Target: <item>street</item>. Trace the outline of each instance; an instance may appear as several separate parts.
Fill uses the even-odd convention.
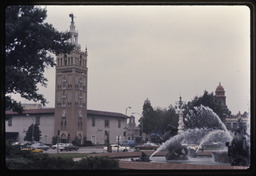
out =
[[[76,150],[68,151],[63,150],[65,151],[59,151],[59,153],[102,153],[103,151],[103,147],[79,147],[79,150],[75,151]],[[52,148],[48,149],[49,150],[42,152],[45,153],[49,153],[49,154],[53,153],[57,153],[57,149],[53,149]]]

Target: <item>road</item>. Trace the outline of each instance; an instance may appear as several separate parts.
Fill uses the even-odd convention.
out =
[[[77,151],[72,150],[74,151],[59,151],[59,153],[102,153],[103,151],[103,147],[79,147],[79,150]],[[57,149],[50,149],[52,148],[48,149],[49,150],[42,152],[45,153],[50,153],[48,154],[53,153],[57,153]]]

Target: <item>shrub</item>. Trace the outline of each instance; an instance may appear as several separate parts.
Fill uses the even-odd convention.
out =
[[[90,157],[84,158],[77,162],[76,163],[74,169],[83,170],[114,170],[119,169],[119,166],[118,161],[108,157],[104,156],[99,156],[101,157]]]
[[[8,169],[15,170],[75,170],[73,169],[82,170],[108,170],[119,169],[118,161],[111,158],[105,156],[97,157],[88,157],[76,162],[71,158],[53,157],[49,157],[49,155],[47,154],[43,154],[33,153],[26,151],[21,151],[19,147],[20,146],[16,146],[6,145],[6,166]]]
[[[75,163],[74,163],[73,159],[69,158],[63,158],[59,157],[55,158],[51,157],[50,158],[48,154],[37,154],[29,153],[21,157],[15,157],[6,159],[6,167],[13,170],[59,170],[68,170],[73,168]]]

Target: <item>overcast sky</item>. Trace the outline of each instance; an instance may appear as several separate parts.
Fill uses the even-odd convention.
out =
[[[220,81],[226,92],[226,102],[229,109],[235,114],[239,111],[243,112],[249,110],[250,102],[250,9],[245,6],[47,6],[47,22],[51,24],[59,31],[69,30],[71,19],[68,15],[72,12],[75,16],[74,21],[79,34],[78,41],[83,51],[87,45],[88,51],[88,109],[118,112],[125,114],[125,109],[129,106],[133,107],[127,111],[129,116],[132,112],[141,113],[144,101],[148,98],[153,107],[167,108],[170,104],[174,105],[181,95],[184,101],[190,101],[196,96],[201,96],[205,89],[209,92],[214,92]],[[41,87],[40,92],[44,94],[48,101],[47,107],[54,107],[55,95],[55,68],[48,68],[45,75],[49,80],[47,89]],[[23,104],[30,102],[22,100]]]

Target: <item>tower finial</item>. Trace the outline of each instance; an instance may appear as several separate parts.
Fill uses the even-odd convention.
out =
[[[74,16],[72,12],[71,14],[70,12],[69,17],[71,17],[71,21],[73,24],[74,20]]]

